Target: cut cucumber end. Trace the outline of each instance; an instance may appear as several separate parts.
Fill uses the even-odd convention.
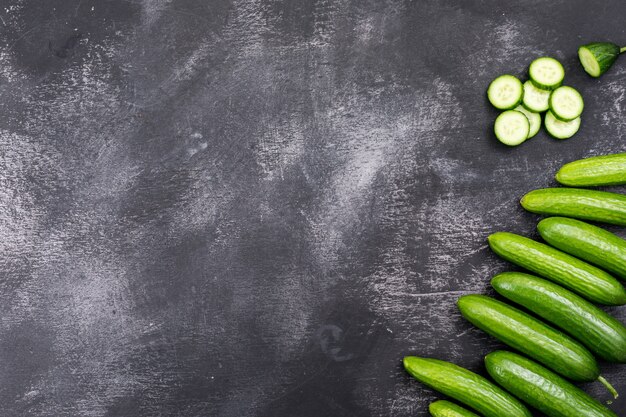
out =
[[[513,75],[506,74],[498,77],[491,82],[487,91],[487,95],[490,102],[495,108],[502,110],[508,110],[516,107],[521,103],[524,91],[521,81]]]
[[[562,84],[565,74],[564,69],[560,62],[553,58],[549,57],[542,57],[537,59],[536,59],[530,64],[528,72],[529,72],[529,76],[533,83],[539,88],[546,90],[552,90],[558,87]]]
[[[609,392],[613,395],[614,399],[616,399],[619,397],[619,393],[617,391],[604,377],[600,376],[598,377],[598,381],[604,385]]]
[[[582,65],[584,70],[591,76],[595,78],[599,77],[602,74],[600,66],[594,54],[585,46],[581,46],[578,51],[579,59]]]
[[[496,136],[499,141],[508,146],[516,146],[524,142],[528,137],[530,130],[530,124],[526,116],[521,112],[513,110],[509,110],[500,114],[497,118],[494,124],[494,131]]]

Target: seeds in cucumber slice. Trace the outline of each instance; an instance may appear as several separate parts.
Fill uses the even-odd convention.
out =
[[[549,98],[552,91],[537,88],[532,82],[533,81],[527,80],[523,85],[524,92],[523,97],[523,106],[530,111],[539,113],[548,110],[549,106]]]
[[[536,135],[540,129],[541,125],[541,117],[539,113],[532,112],[528,110],[522,106],[519,106],[513,110],[523,113],[527,118],[529,122],[529,131],[527,139],[529,139]]]
[[[500,114],[496,119],[494,126],[494,131],[498,140],[504,144],[510,146],[516,146],[527,140],[530,129],[530,124],[526,116],[521,112],[513,110],[509,110]]]
[[[620,49],[618,45],[608,42],[594,42],[579,47],[578,54],[580,61],[585,71],[591,76],[597,78],[603,74],[613,65],[617,58],[621,53],[626,51],[626,47]]]
[[[542,57],[534,60],[529,67],[529,74],[530,78],[537,88],[548,90],[552,90],[558,87],[562,84],[565,74],[564,69],[560,62],[553,58],[549,57]]]
[[[571,121],[566,122],[561,120],[557,119],[551,111],[548,111],[545,117],[544,124],[548,133],[552,136],[557,139],[567,139],[571,137],[579,130],[581,122],[581,118],[579,117]]]
[[[514,108],[522,101],[523,93],[523,89],[521,81],[512,75],[505,74],[498,77],[491,82],[487,91],[487,95],[490,102],[495,108],[502,110],[506,110]]]
[[[577,90],[568,86],[561,86],[553,91],[550,96],[549,103],[550,109],[556,118],[563,121],[570,121],[579,117],[583,111],[584,105],[583,98]]]

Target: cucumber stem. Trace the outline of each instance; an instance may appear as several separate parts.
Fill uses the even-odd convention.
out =
[[[604,377],[600,376],[598,377],[598,381],[602,383],[611,394],[613,395],[614,399],[617,399],[619,396],[619,394],[615,389]]]
[[[620,53],[622,53],[626,52],[626,46],[625,46],[620,49]]]

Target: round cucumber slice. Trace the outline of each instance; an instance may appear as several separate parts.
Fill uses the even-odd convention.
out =
[[[527,80],[523,85],[524,92],[523,97],[523,106],[532,112],[537,112],[537,113],[546,111],[549,107],[549,98],[552,91],[537,88],[532,82],[533,81]]]
[[[570,121],[579,117],[582,113],[584,106],[584,102],[580,93],[574,88],[567,86],[561,86],[553,91],[550,96],[549,103],[550,109],[555,117],[563,121]]]
[[[540,114],[533,112],[529,111],[522,106],[519,106],[513,110],[523,113],[527,118],[529,122],[529,131],[527,139],[529,139],[536,135],[540,129],[541,125],[541,118]]]
[[[581,63],[585,71],[591,76],[596,78],[600,76],[610,68],[624,49],[623,47],[621,51],[618,45],[608,42],[596,42],[581,46],[578,50],[578,55]]]
[[[567,122],[557,119],[551,111],[547,111],[544,122],[547,132],[552,136],[557,139],[567,139],[571,137],[579,130],[581,122],[581,118],[579,117],[571,121],[567,121]]]
[[[523,89],[521,81],[512,75],[505,74],[498,77],[491,82],[487,91],[487,95],[490,102],[495,108],[502,110],[506,110],[514,108],[521,103],[523,95]]]
[[[552,90],[558,87],[562,84],[565,74],[564,69],[560,62],[553,58],[549,57],[542,57],[534,60],[529,67],[529,76],[532,81],[538,88],[546,90]]]
[[[524,142],[528,137],[530,129],[530,124],[526,116],[521,112],[513,110],[509,110],[500,114],[496,119],[494,126],[494,131],[498,140],[504,144],[510,146],[516,146]]]

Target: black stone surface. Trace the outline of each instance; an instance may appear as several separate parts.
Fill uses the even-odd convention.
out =
[[[0,409],[3,416],[303,416],[425,416],[428,403],[439,396],[407,377],[400,364],[405,354],[435,356],[483,372],[481,356],[502,346],[461,320],[454,303],[459,294],[488,291],[488,280],[495,272],[513,269],[488,251],[485,237],[495,231],[506,230],[534,236],[537,216],[524,212],[516,202],[529,189],[555,185],[552,174],[566,160],[625,150],[626,58],[599,80],[589,79],[576,62],[577,45],[602,39],[626,44],[625,1],[501,1],[157,0],[3,1],[0,13]],[[491,131],[496,113],[484,99],[489,80],[505,72],[523,76],[531,59],[544,55],[560,58],[567,70],[566,82],[582,91],[586,105],[581,132],[568,142],[551,139],[544,133],[513,150],[498,144]],[[626,368],[603,364],[604,375],[626,394]],[[609,396],[597,383],[585,387],[603,401]],[[626,416],[626,395],[611,407]],[[626,320],[626,308],[613,308],[616,316]]]

